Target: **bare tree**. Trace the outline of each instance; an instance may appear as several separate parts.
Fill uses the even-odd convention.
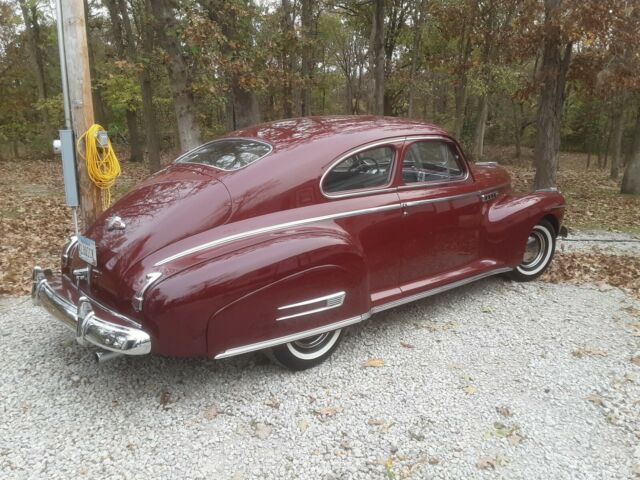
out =
[[[621,193],[627,194],[640,195],[640,106],[637,112],[636,122],[634,130],[632,154],[630,161],[627,163],[622,182]]]
[[[385,74],[384,28],[385,8],[385,0],[375,0],[373,12],[372,39],[372,53],[374,69],[374,113],[378,115],[384,115]]]
[[[200,128],[196,116],[194,96],[191,87],[192,79],[188,63],[179,38],[179,24],[177,16],[175,0],[150,0],[155,22],[155,29],[159,42],[167,56],[167,66],[173,98],[181,150],[186,151],[192,149],[201,144],[201,137]]]
[[[534,152],[536,169],[534,183],[535,189],[554,187],[556,183],[562,116],[565,97],[565,85],[572,54],[572,42],[563,40],[560,27],[557,22],[561,15],[562,0],[545,0],[544,17],[544,34],[541,70],[542,91],[540,97],[537,115],[537,127],[536,140]]]
[[[124,0],[103,0],[110,14],[111,22],[111,31],[116,47],[118,59],[124,60],[135,61],[135,48],[133,36],[126,6]],[[138,125],[138,117],[135,108],[129,106],[125,113],[129,137],[130,153],[129,160],[133,162],[142,161],[143,157],[143,152]]]

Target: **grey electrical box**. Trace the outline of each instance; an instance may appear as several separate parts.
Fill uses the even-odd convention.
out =
[[[75,144],[73,136],[73,131],[70,129],[59,130],[60,149],[62,158],[62,164],[64,183],[66,202],[69,207],[78,207],[79,205],[76,170],[75,165]]]

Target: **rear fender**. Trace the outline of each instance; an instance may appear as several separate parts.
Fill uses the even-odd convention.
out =
[[[545,217],[550,217],[558,235],[564,215],[565,201],[563,196],[556,192],[535,192],[526,194],[510,194],[499,199],[489,207],[485,217],[484,226],[486,232],[485,257],[497,259],[510,266],[515,267],[521,262],[523,256],[527,238],[534,226]]]
[[[157,352],[166,355],[182,356],[205,355],[213,356],[229,348],[259,341],[330,322],[337,317],[346,318],[350,315],[368,311],[368,277],[361,250],[343,230],[335,225],[324,227],[310,227],[291,234],[267,237],[253,244],[187,268],[163,280],[149,290],[145,300],[145,317],[154,335]],[[314,315],[299,316],[294,319],[277,321],[282,316],[277,308],[344,291],[345,297],[343,305]]]

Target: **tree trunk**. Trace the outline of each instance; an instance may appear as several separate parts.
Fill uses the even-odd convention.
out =
[[[109,12],[111,21],[111,33],[116,46],[117,54],[120,60],[134,61],[135,50],[131,43],[133,43],[128,16],[126,9],[123,10],[121,0],[105,0],[105,4]],[[125,114],[127,125],[129,145],[130,149],[129,154],[129,161],[134,162],[142,161],[143,157],[143,152],[140,140],[137,115],[136,111],[132,108],[128,108]],[[129,31],[127,36],[127,26]]]
[[[454,86],[455,98],[455,111],[454,134],[457,139],[460,139],[462,136],[464,125],[467,100],[467,65],[472,49],[469,29],[465,24],[461,42],[461,51],[459,55],[459,62],[456,81]]]
[[[178,20],[173,10],[171,0],[150,0],[154,16],[157,23],[155,30],[158,36],[159,42],[167,55],[167,65],[174,102],[174,106],[181,151],[185,152],[201,145],[201,136],[200,129],[196,116],[195,100],[191,88],[191,76],[187,62],[183,55],[182,45],[177,33]]]
[[[151,80],[150,63],[150,59],[153,49],[154,32],[150,21],[150,8],[149,0],[144,0],[144,18],[140,21],[143,26],[141,34],[142,36],[142,50],[146,58],[140,75],[141,91],[146,142],[150,173],[154,173],[161,169],[160,156],[160,142],[155,107],[153,103],[153,85]]]
[[[385,4],[384,0],[375,0],[373,12],[373,49],[372,47],[374,70],[374,113],[377,115],[384,115],[385,69],[384,34],[384,26]]]
[[[243,88],[238,81],[238,79],[234,79],[232,86],[232,106],[234,129],[244,128],[256,124],[260,122],[260,111],[257,98],[253,91],[250,91]]]
[[[474,136],[473,157],[475,161],[479,161],[483,156],[484,139],[488,114],[488,93],[482,96],[480,103],[480,110],[477,119]]]
[[[294,41],[295,43],[294,16],[292,6],[290,0],[281,0],[282,17],[281,20],[281,28],[283,39],[281,47],[281,61],[283,72],[282,84],[283,90],[282,101],[283,115],[286,119],[293,117],[293,73],[293,56],[292,52],[295,50]]]
[[[413,25],[414,29],[413,34],[413,42],[411,56],[411,62],[409,79],[408,108],[407,114],[409,118],[414,118],[415,89],[412,88],[415,81],[415,77],[418,69],[418,60],[422,37],[422,27],[424,0],[416,4],[413,15]]]
[[[622,152],[622,140],[624,129],[624,107],[625,95],[621,94],[618,100],[614,106],[613,128],[613,154],[611,164],[610,177],[613,181],[619,179],[619,174]]]
[[[555,23],[561,14],[560,8],[561,0],[545,0],[544,38],[541,71],[543,88],[541,93],[537,115],[537,129],[534,153],[535,170],[534,185],[536,189],[555,187],[556,183],[562,117],[565,94],[566,75],[570,64],[572,51],[572,42],[563,44],[559,26]]]
[[[621,193],[627,194],[640,195],[640,108],[638,108],[636,123],[634,131],[633,142],[632,155],[630,160],[626,166],[622,182]]]
[[[29,56],[36,81],[38,100],[41,102],[47,99],[48,95],[44,66],[44,62],[41,48],[42,42],[39,22],[38,22],[36,5],[35,1],[28,4],[26,0],[19,0],[19,2],[24,22]],[[46,108],[42,108],[41,113],[42,121],[46,128],[49,122],[48,116]]]
[[[86,31],[88,46],[88,51],[90,74],[93,80],[92,91],[92,97],[94,109],[94,121],[99,124],[104,124],[106,120],[105,108],[100,87],[99,85],[97,71],[95,67],[95,38],[91,35],[91,31],[89,23],[91,16],[90,8],[88,0],[84,0],[84,5],[86,21]]]
[[[314,45],[312,27],[313,29],[313,4],[315,3],[310,0],[301,0],[301,24],[303,45],[302,43],[301,68],[302,84],[300,110],[301,116],[306,116],[311,115],[311,97],[312,73],[315,66],[314,53],[315,52]]]

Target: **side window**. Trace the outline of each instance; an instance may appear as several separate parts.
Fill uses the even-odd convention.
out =
[[[324,177],[321,187],[324,193],[339,193],[384,186],[390,182],[394,155],[394,149],[389,146],[384,146],[373,148],[351,155],[334,166]]]
[[[463,177],[465,173],[462,166],[462,162],[457,152],[452,145],[446,142],[438,141],[423,141],[412,144],[406,152],[404,157],[402,169],[404,184],[444,181],[457,179]]]

